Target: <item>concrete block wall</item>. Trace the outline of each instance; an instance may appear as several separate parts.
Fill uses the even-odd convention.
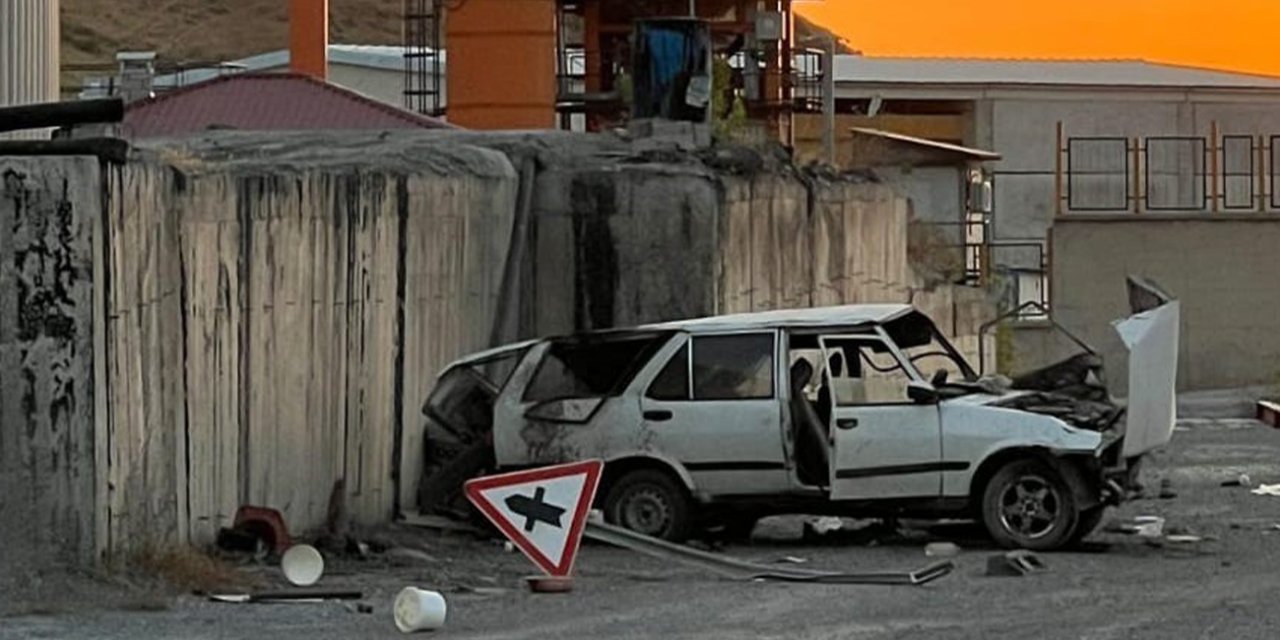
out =
[[[1268,214],[1165,216],[1148,215],[1100,217],[1066,216],[1056,222],[1053,235],[1053,282],[1055,318],[1101,351],[1108,367],[1108,378],[1117,392],[1123,394],[1127,371],[1123,347],[1115,336],[1110,322],[1128,315],[1125,277],[1130,274],[1152,278],[1182,302],[1182,321],[1177,387],[1182,390],[1222,389],[1275,383],[1280,374],[1280,304],[1275,278],[1280,269],[1280,215]]]
[[[1002,159],[994,164],[995,190],[994,237],[998,240],[1043,239],[1054,222],[1055,124],[1062,122],[1067,137],[1118,137],[1187,136],[1208,138],[1216,121],[1220,135],[1280,136],[1280,112],[1253,97],[1203,91],[1133,91],[1111,90],[1082,98],[1079,92],[1021,91],[982,99],[975,111],[975,145],[1002,153]],[[1005,252],[1001,261],[1020,267],[1036,268],[1034,256]],[[1131,180],[1142,180],[1140,176],[1131,176]]]

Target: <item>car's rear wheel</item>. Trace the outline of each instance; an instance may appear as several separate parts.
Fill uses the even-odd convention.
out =
[[[1044,551],[1058,548],[1071,541],[1079,516],[1071,489],[1062,475],[1048,465],[1033,459],[1012,461],[998,470],[985,487],[982,500],[982,513],[984,525],[994,540],[1003,547]]]
[[[605,517],[608,522],[648,536],[679,542],[688,538],[691,506],[687,493],[670,474],[652,469],[641,469],[628,472],[617,480],[607,493],[604,506]]]

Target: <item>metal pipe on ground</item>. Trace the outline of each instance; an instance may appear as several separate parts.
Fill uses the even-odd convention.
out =
[[[106,123],[121,122],[124,114],[124,101],[118,97],[100,99],[42,103],[0,108],[0,132],[67,126],[79,124]]]

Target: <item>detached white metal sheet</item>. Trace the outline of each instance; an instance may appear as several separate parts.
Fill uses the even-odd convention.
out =
[[[1126,430],[1122,453],[1127,458],[1154,450],[1170,441],[1176,421],[1176,376],[1179,345],[1180,302],[1174,301],[1115,323],[1116,330],[1129,350],[1129,395]]]

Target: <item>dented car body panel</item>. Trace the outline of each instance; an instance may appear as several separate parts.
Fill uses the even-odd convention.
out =
[[[533,341],[459,360],[442,375],[502,358],[517,360],[489,397],[491,419],[485,421],[495,469],[527,468],[595,457],[614,464],[649,465],[670,472],[695,499],[704,503],[750,503],[760,512],[821,511],[855,514],[870,504],[900,513],[970,510],[980,488],[974,481],[990,477],[989,461],[1041,456],[1076,466],[1082,505],[1122,498],[1117,488],[1142,454],[1167,442],[1171,429],[1170,379],[1145,380],[1152,368],[1176,369],[1177,308],[1166,303],[1144,312],[1142,320],[1120,330],[1131,338],[1138,367],[1131,369],[1133,396],[1126,435],[1124,410],[1109,401],[1092,360],[1023,381],[1025,389],[980,378],[928,318],[908,305],[864,305],[733,315]]]

